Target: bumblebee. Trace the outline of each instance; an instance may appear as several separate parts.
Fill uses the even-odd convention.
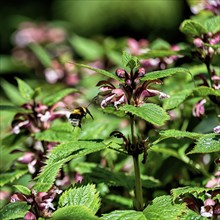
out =
[[[88,109],[89,108],[83,107],[77,107],[79,108],[75,108],[71,113],[69,116],[69,120],[71,124],[73,127],[77,127],[81,128],[81,122],[83,118],[84,116],[85,118],[88,113],[90,115],[92,119],[94,119],[92,115]]]

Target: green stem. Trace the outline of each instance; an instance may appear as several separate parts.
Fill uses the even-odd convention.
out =
[[[208,73],[210,81],[210,86],[212,87],[213,82],[212,81],[212,76],[210,64],[210,60],[207,60],[205,63]]]
[[[133,155],[132,154],[134,166],[135,182],[135,201],[134,205],[137,211],[138,210],[143,210],[143,198],[142,185],[140,173],[139,155],[135,151]],[[135,130],[135,124],[134,115],[131,114],[130,117],[131,129],[132,145],[131,143],[132,148],[135,148],[136,146],[136,140],[134,132],[135,134],[134,128]]]
[[[135,208],[140,211],[143,210],[143,198],[142,185],[140,173],[139,159],[139,155],[133,155],[134,170],[135,174]]]

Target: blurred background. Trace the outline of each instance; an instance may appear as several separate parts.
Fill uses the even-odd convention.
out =
[[[152,40],[156,37],[160,37],[171,43],[175,43],[181,40],[183,36],[179,31],[180,22],[189,17],[191,13],[186,1],[182,0],[112,0],[52,0],[43,1],[33,0],[22,0],[18,1],[12,0],[9,1],[3,0],[1,4],[0,23],[1,27],[1,48],[3,53],[10,53],[11,43],[11,35],[17,28],[19,23],[23,21],[42,22],[48,21],[59,24],[66,28],[68,30],[84,37],[111,36],[116,38],[123,37],[132,37],[138,40],[142,38]]]

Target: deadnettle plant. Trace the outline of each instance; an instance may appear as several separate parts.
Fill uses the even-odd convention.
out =
[[[124,69],[120,68],[115,71],[116,76],[119,78],[120,83],[116,87],[112,82],[104,80],[98,82],[97,86],[99,86],[100,91],[95,99],[98,100],[100,105],[103,109],[109,106],[114,106],[115,109],[120,111],[120,108],[125,105],[130,106],[136,109],[140,108],[147,102],[149,98],[155,96],[159,96],[159,98],[167,98],[170,96],[155,88],[151,85],[162,84],[162,81],[158,80],[143,80],[142,78],[146,75],[146,71],[143,67],[139,67],[139,62],[135,62],[136,58],[131,57],[130,64],[128,61],[128,65],[130,69],[130,72],[128,72]],[[143,158],[142,162],[145,163],[147,158],[148,139],[136,134],[135,129],[135,121],[137,118],[130,112],[126,113],[130,120],[131,132],[130,136],[125,136],[122,132],[118,131],[114,131],[109,135],[123,140],[122,146],[125,152],[126,152],[133,157],[134,166],[135,174],[135,200],[134,205],[137,210],[143,210],[143,202],[142,185],[140,177],[140,169],[138,160],[139,155],[143,153]]]

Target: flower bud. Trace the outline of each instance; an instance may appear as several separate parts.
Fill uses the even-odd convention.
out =
[[[24,219],[25,220],[36,220],[37,219],[36,216],[31,212],[29,211],[25,214]]]
[[[193,42],[196,47],[198,47],[198,48],[203,46],[203,40],[202,42],[201,38],[195,38]]]
[[[118,77],[121,78],[125,78],[126,72],[124,69],[118,68],[115,72]]]
[[[142,67],[143,68],[139,68],[138,71],[138,76],[141,77],[145,75],[146,73],[145,69]]]

